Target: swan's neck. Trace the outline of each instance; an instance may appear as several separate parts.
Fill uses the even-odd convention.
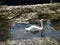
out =
[[[43,21],[41,21],[41,26],[43,29]]]

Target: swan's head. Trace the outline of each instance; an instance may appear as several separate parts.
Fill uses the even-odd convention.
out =
[[[41,19],[40,22],[41,22],[45,19]]]

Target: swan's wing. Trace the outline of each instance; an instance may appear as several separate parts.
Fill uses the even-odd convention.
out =
[[[44,28],[34,25],[31,26],[27,28],[25,28],[25,30],[30,31],[40,31]]]

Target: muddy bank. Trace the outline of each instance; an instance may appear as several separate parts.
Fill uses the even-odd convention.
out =
[[[55,19],[53,20],[57,19],[55,20],[60,20],[60,3],[55,3],[51,4],[43,4],[29,5],[23,5],[13,6],[9,6],[3,5],[5,6],[0,6],[0,17],[1,15],[7,17],[7,19],[15,19],[19,18],[20,19],[19,22],[22,22],[26,20],[27,19],[42,19],[40,18],[49,19]]]
[[[49,37],[44,37],[40,38],[35,38],[24,40],[8,40],[5,42],[0,42],[0,45],[59,45],[59,44],[56,40],[52,39]]]

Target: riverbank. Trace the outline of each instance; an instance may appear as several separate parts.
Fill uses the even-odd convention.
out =
[[[56,40],[52,39],[49,37],[42,37],[38,38],[34,38],[25,40],[8,40],[4,42],[0,42],[0,45],[59,45],[59,44]]]
[[[1,16],[5,16],[5,18],[9,19],[13,20],[11,19],[15,20],[16,22],[15,18],[16,20],[18,17],[19,20],[17,21],[21,22],[25,22],[27,18],[28,19],[42,19],[40,18],[49,19],[55,19],[53,20],[57,19],[55,20],[60,20],[60,3],[54,3],[50,4],[43,4],[29,5],[22,5],[14,6],[10,6],[4,5],[0,6],[0,16],[3,15]]]

